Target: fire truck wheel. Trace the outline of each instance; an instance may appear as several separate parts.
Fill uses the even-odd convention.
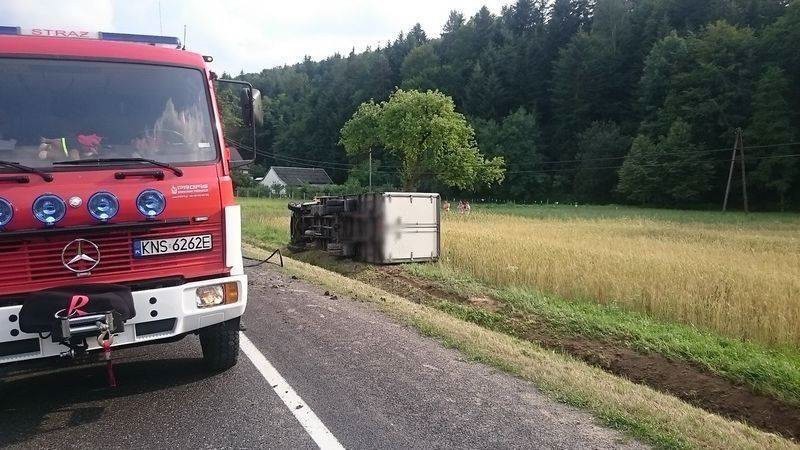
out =
[[[209,370],[214,372],[223,371],[232,367],[237,363],[239,351],[239,341],[240,319],[237,318],[201,329],[199,334],[203,356],[206,365]]]

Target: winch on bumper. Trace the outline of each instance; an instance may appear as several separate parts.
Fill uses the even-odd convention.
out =
[[[124,323],[124,330],[114,336],[113,347],[153,342],[178,336],[205,328],[240,317],[244,312],[247,301],[247,277],[243,275],[226,277],[187,283],[177,286],[132,292],[136,315]],[[24,333],[19,328],[19,315],[22,305],[0,307],[0,364],[62,355],[69,348],[52,340],[52,336]],[[202,300],[198,296],[198,289],[220,286],[225,297],[221,304],[215,305],[206,298],[206,304],[201,306]],[[89,350],[98,350],[100,346],[94,338],[86,338]],[[236,301],[230,291],[223,287],[227,283],[236,287]],[[80,325],[86,327],[92,324],[73,324],[73,329]],[[201,289],[201,293],[208,292],[208,289]]]

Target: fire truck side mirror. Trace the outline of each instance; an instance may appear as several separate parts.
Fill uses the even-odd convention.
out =
[[[262,127],[264,123],[263,107],[262,102],[262,96],[260,90],[253,88],[251,91],[251,106],[253,113],[252,118],[253,116],[254,125],[257,127]]]
[[[263,125],[263,118],[262,99],[260,91],[258,89],[247,87],[243,87],[240,93],[240,105],[245,126],[250,127],[259,127]]]
[[[224,117],[225,113],[238,116],[242,120],[223,121],[223,125],[228,125],[224,130],[226,138],[226,145],[230,151],[229,162],[232,167],[240,167],[252,163],[256,159],[257,133],[257,128],[263,125],[262,95],[258,89],[253,88],[251,84],[245,81],[225,79],[215,79],[215,85],[218,93],[217,98],[220,104],[220,114]]]

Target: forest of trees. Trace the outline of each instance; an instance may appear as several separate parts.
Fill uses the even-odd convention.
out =
[[[453,10],[439,37],[432,40],[418,24],[381,48],[287,66],[239,75],[265,93],[267,125],[258,139],[260,165],[324,166],[335,180],[367,183],[366,158],[349,159],[340,143],[340,130],[364,100],[385,101],[395,89],[439,90],[452,98],[474,127],[478,147],[487,157],[502,156],[506,162],[505,180],[498,186],[454,191],[429,180],[422,188],[457,196],[521,202],[552,202],[625,203],[674,207],[717,207],[722,201],[736,129],[742,128],[752,209],[800,209],[800,58],[800,0],[518,0],[495,15],[484,7],[471,16]],[[391,155],[378,149],[374,150],[375,184],[398,184]],[[732,205],[741,205],[741,196],[733,195]],[[738,167],[734,192],[738,192]]]

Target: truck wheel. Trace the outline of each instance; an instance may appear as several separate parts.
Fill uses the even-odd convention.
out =
[[[240,319],[237,318],[204,328],[200,330],[199,335],[204,361],[208,369],[215,372],[224,371],[234,366],[237,362],[239,351],[239,341]]]

